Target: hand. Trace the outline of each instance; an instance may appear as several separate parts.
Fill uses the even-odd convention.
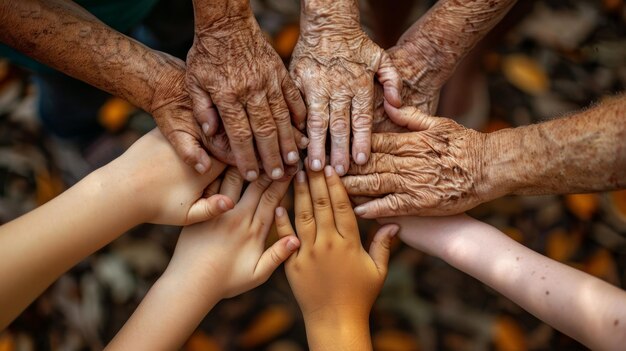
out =
[[[165,139],[158,129],[154,129],[136,142],[121,156],[105,168],[107,182],[113,184],[128,185],[131,193],[130,199],[139,203],[132,207],[142,210],[138,221],[160,224],[179,225],[186,225],[210,219],[217,216],[233,207],[233,201],[226,196],[218,195],[207,197],[203,196],[206,187],[218,177],[226,166],[219,161],[209,159],[210,168],[205,174],[199,175],[186,165],[177,155],[172,147]]]
[[[249,185],[239,200],[244,179],[233,169],[229,169],[221,183],[220,193],[238,204],[232,209],[218,218],[184,228],[177,244],[174,255],[167,269],[167,275],[190,277],[198,294],[217,294],[222,298],[234,297],[265,282],[276,268],[292,254],[300,245],[296,236],[287,236],[282,238],[268,249],[263,249],[272,223],[274,211],[287,191],[292,175],[278,181],[273,181],[265,174]]]
[[[284,173],[283,161],[290,166],[298,162],[299,156],[291,124],[291,119],[297,125],[305,123],[306,109],[298,90],[290,78],[279,56],[265,39],[248,5],[240,13],[223,17],[210,23],[197,24],[194,43],[188,54],[186,84],[193,103],[193,113],[205,134],[211,136],[216,133],[218,126],[218,111],[240,172],[249,181],[255,180],[259,174],[254,144],[267,174],[274,179],[280,179]]]
[[[485,135],[470,129],[466,129],[450,119],[429,116],[412,107],[397,109],[387,104],[385,108],[393,122],[416,132],[398,134],[390,133],[373,134],[372,143],[373,155],[366,165],[352,165],[348,173],[342,180],[349,194],[355,196],[385,197],[370,201],[355,208],[355,213],[365,218],[372,218],[405,215],[448,215],[462,212],[484,202],[491,190],[483,183],[482,158],[485,141]]]
[[[392,62],[385,52],[373,42],[360,27],[357,2],[353,0],[342,0],[337,3],[350,3],[344,7],[340,4],[327,4],[323,9],[312,9],[314,5],[303,5],[301,34],[293,54],[290,70],[296,84],[304,94],[308,109],[307,130],[310,141],[308,149],[309,167],[315,171],[320,171],[325,163],[325,143],[328,126],[330,127],[331,143],[330,163],[339,175],[344,175],[350,164],[350,135],[352,134],[352,157],[357,164],[363,164],[369,159],[371,132],[374,108],[374,74],[384,87],[384,97],[395,106],[400,107],[401,103],[400,95],[402,82]]]
[[[331,167],[327,166],[323,172],[307,171],[309,182],[303,170],[297,173],[295,185],[295,212],[297,235],[301,242],[301,246],[297,254],[292,256],[286,263],[286,271],[287,277],[306,321],[324,317],[330,314],[337,315],[343,318],[368,321],[369,313],[386,277],[390,243],[399,227],[391,225],[383,227],[375,236],[368,254],[361,245],[357,223],[347,194],[338,176]],[[279,237],[290,237],[294,233],[284,209],[278,208],[276,212],[276,224]]]

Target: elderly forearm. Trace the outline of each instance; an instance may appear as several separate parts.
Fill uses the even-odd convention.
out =
[[[622,95],[592,108],[567,117],[529,126],[503,130],[487,135],[483,168],[484,179],[495,192],[497,188],[506,193],[523,194],[555,194],[612,190],[626,187],[626,96]]]
[[[337,32],[345,27],[356,28],[360,28],[360,16],[358,2],[357,0],[301,0],[301,30],[305,32],[313,30],[323,31],[327,34]]]
[[[29,56],[60,71],[122,98],[149,112],[154,109],[153,101],[159,82],[175,63],[168,56],[150,49],[105,25],[92,15],[72,1],[60,0],[8,0],[0,2],[0,40]]]
[[[415,89],[438,89],[447,81],[462,58],[499,22],[515,3],[515,0],[480,0],[474,1],[450,0],[440,0],[418,21],[406,31],[400,39],[394,53],[396,65],[406,84]]]
[[[193,0],[194,14],[194,24],[197,31],[208,30],[226,25],[236,19],[245,19],[253,16],[248,0]]]

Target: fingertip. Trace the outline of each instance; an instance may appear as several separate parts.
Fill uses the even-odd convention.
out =
[[[283,217],[285,214],[285,209],[282,207],[280,206],[275,209],[275,214],[277,218],[283,218]]]
[[[218,205],[221,210],[226,211],[230,210],[230,209],[234,208],[234,203],[232,199],[231,199],[227,196],[221,196],[220,200],[218,201]]]
[[[293,252],[295,251],[299,248],[301,243],[300,242],[296,236],[292,235],[286,240],[285,246],[286,248],[289,252]]]

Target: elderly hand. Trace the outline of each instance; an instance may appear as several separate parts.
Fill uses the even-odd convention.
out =
[[[466,129],[450,119],[429,116],[412,107],[397,109],[386,103],[385,108],[393,122],[414,131],[406,133],[384,133],[372,134],[372,158],[364,165],[352,165],[348,173],[342,180],[350,196],[384,197],[372,200],[355,208],[355,213],[365,218],[371,218],[410,215],[427,215],[432,216],[456,214],[469,209],[484,201],[486,192],[482,184],[482,158],[485,135],[470,129]]]
[[[370,40],[360,27],[357,2],[353,0],[335,1],[304,1],[302,9],[301,34],[293,55],[290,70],[296,84],[304,94],[308,110],[307,131],[310,142],[308,148],[309,167],[319,172],[325,164],[325,144],[327,129],[330,128],[331,142],[330,162],[339,175],[344,175],[350,164],[350,136],[352,131],[352,156],[356,163],[363,164],[369,159],[374,102],[374,75],[383,84],[385,98],[395,106],[400,107],[401,80],[388,56],[383,50]]]
[[[299,92],[291,80],[280,58],[264,37],[248,5],[236,6],[228,4],[226,11],[232,11],[214,20],[196,24],[196,34],[193,46],[187,56],[187,88],[192,99],[194,116],[207,136],[215,135],[218,125],[218,111],[240,172],[249,181],[256,179],[259,173],[254,144],[267,174],[274,179],[280,179],[284,174],[283,161],[291,166],[299,161],[299,155],[291,124],[292,117],[296,125],[304,125],[306,110]],[[216,12],[220,10],[208,8]]]

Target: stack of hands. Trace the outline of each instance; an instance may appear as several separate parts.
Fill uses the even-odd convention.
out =
[[[39,32],[59,19],[67,30],[89,23],[90,29],[60,46],[58,42],[37,42],[40,37],[0,34],[2,40],[67,73],[133,102],[153,115],[159,128],[140,139],[123,156],[95,172],[53,201],[0,228],[0,254],[9,264],[0,269],[0,281],[14,289],[0,289],[0,326],[5,326],[62,273],[140,222],[185,225],[168,268],[109,347],[113,349],[177,349],[217,302],[261,285],[285,260],[287,277],[303,313],[311,350],[370,350],[368,315],[385,279],[391,241],[396,233],[409,245],[439,257],[487,283],[559,329],[593,347],[610,348],[626,339],[624,331],[614,338],[603,337],[626,319],[626,308],[608,308],[612,302],[625,300],[623,291],[528,250],[491,227],[463,216],[445,218],[387,217],[417,215],[453,215],[505,194],[534,194],[615,189],[625,186],[624,99],[615,99],[571,118],[489,134],[464,128],[448,118],[433,117],[440,89],[464,55],[502,18],[515,1],[474,1],[473,6],[442,0],[408,30],[395,47],[385,51],[372,42],[361,28],[356,0],[302,0],[301,35],[294,52],[289,72],[263,35],[246,1],[194,0],[196,35],[186,63],[148,48],[108,28],[91,15],[62,0],[39,2],[34,0],[0,5],[21,7],[21,20],[8,16],[7,24]],[[380,228],[367,253],[361,244],[355,214],[390,224]],[[295,176],[295,232],[284,209],[278,206]],[[68,46],[83,50],[71,67],[64,64]],[[280,239],[268,248],[264,245],[272,223],[276,225]],[[588,294],[582,299],[561,285],[561,281]],[[584,315],[594,320],[590,329],[572,315]],[[307,148],[304,171],[298,169],[301,149]],[[590,310],[588,301],[599,301],[599,315]],[[542,269],[542,282],[530,277]],[[327,157],[326,136],[330,133],[330,149]],[[9,235],[28,232],[29,236]]]

